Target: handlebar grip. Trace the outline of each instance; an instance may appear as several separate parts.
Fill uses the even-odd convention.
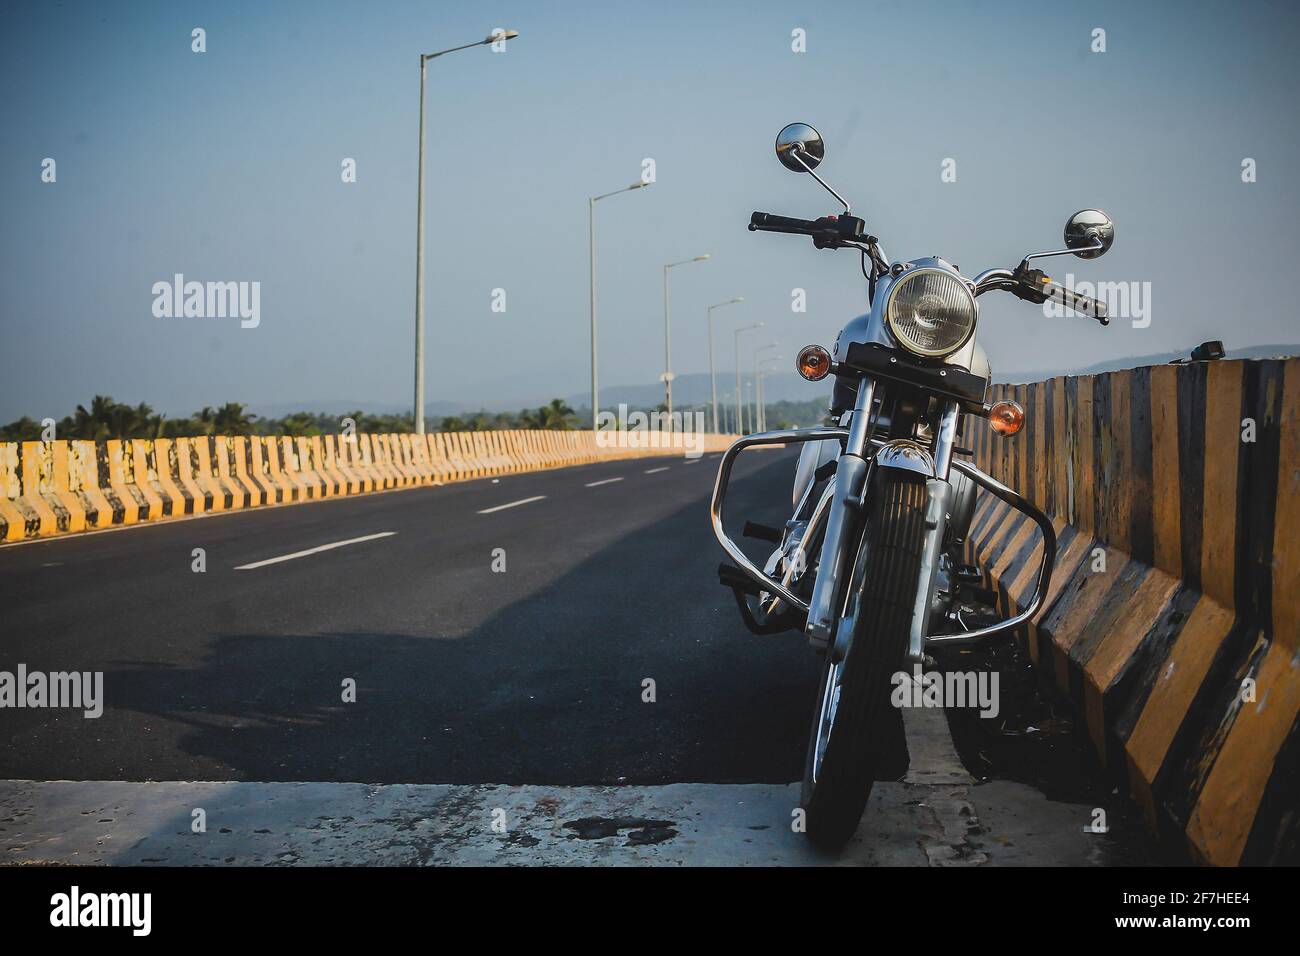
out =
[[[804,234],[810,234],[821,230],[824,227],[815,221],[788,217],[756,211],[751,214],[750,229],[755,230]]]
[[[1095,318],[1103,325],[1109,325],[1108,309],[1104,302],[1090,297],[1081,295],[1066,287],[1052,281],[1048,280],[1041,287],[1048,297],[1077,313]]]
[[[1095,318],[1103,325],[1109,325],[1108,309],[1104,302],[1077,293],[1053,280],[1040,270],[1030,270],[1023,261],[1013,275],[1014,282],[1010,290],[1019,298],[1040,304],[1050,299],[1079,314]]]

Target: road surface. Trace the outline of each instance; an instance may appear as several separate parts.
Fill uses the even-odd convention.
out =
[[[708,527],[707,506],[716,459],[625,461],[156,524],[0,548],[0,671],[103,671],[104,711],[96,720],[69,709],[0,709],[0,859],[10,862],[199,863],[817,863],[953,864],[1146,862],[1148,852],[1120,806],[1105,833],[1091,828],[1106,782],[1080,777],[1063,787],[961,764],[941,710],[905,712],[912,766],[905,779],[878,784],[860,834],[838,859],[813,854],[791,827],[818,663],[798,636],[749,636],[714,573],[721,554]],[[786,509],[792,453],[758,452],[742,457],[728,503],[730,516],[779,524]],[[193,833],[193,809],[204,810],[207,832]]]

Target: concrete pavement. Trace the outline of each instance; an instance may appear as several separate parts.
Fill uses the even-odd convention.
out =
[[[359,865],[544,865],[845,866],[1094,865],[1132,861],[1121,835],[1092,832],[1090,806],[1049,801],[1030,786],[1003,780],[976,787],[953,753],[941,711],[910,711],[905,714],[913,765],[904,781],[877,783],[859,832],[839,856],[818,852],[794,829],[798,784],[673,784],[651,787],[563,787],[488,785],[381,785],[322,783],[163,782],[0,782],[0,861],[11,864],[312,866]]]

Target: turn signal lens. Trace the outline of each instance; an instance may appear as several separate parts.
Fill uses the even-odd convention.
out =
[[[820,381],[829,374],[831,365],[831,357],[829,353],[824,347],[817,345],[809,345],[801,349],[797,356],[796,366],[800,375],[808,381]]]
[[[991,406],[988,416],[989,425],[993,431],[1000,435],[1011,436],[1020,432],[1024,424],[1025,416],[1023,408],[1017,403],[1013,401],[1000,401]]]

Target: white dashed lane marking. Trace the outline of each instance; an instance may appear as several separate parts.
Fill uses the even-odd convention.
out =
[[[546,495],[539,495],[489,508],[478,511],[477,514],[489,514],[511,508],[545,499]]]
[[[644,474],[653,474],[664,471],[669,470],[669,466],[663,466],[654,468],[644,471]]]
[[[586,483],[585,487],[591,488],[594,487],[624,480],[622,476],[618,477],[615,477],[593,482]]]
[[[388,531],[331,543],[304,550],[235,567],[234,570],[251,570],[270,565],[300,558],[350,545],[393,536],[396,532]]]

